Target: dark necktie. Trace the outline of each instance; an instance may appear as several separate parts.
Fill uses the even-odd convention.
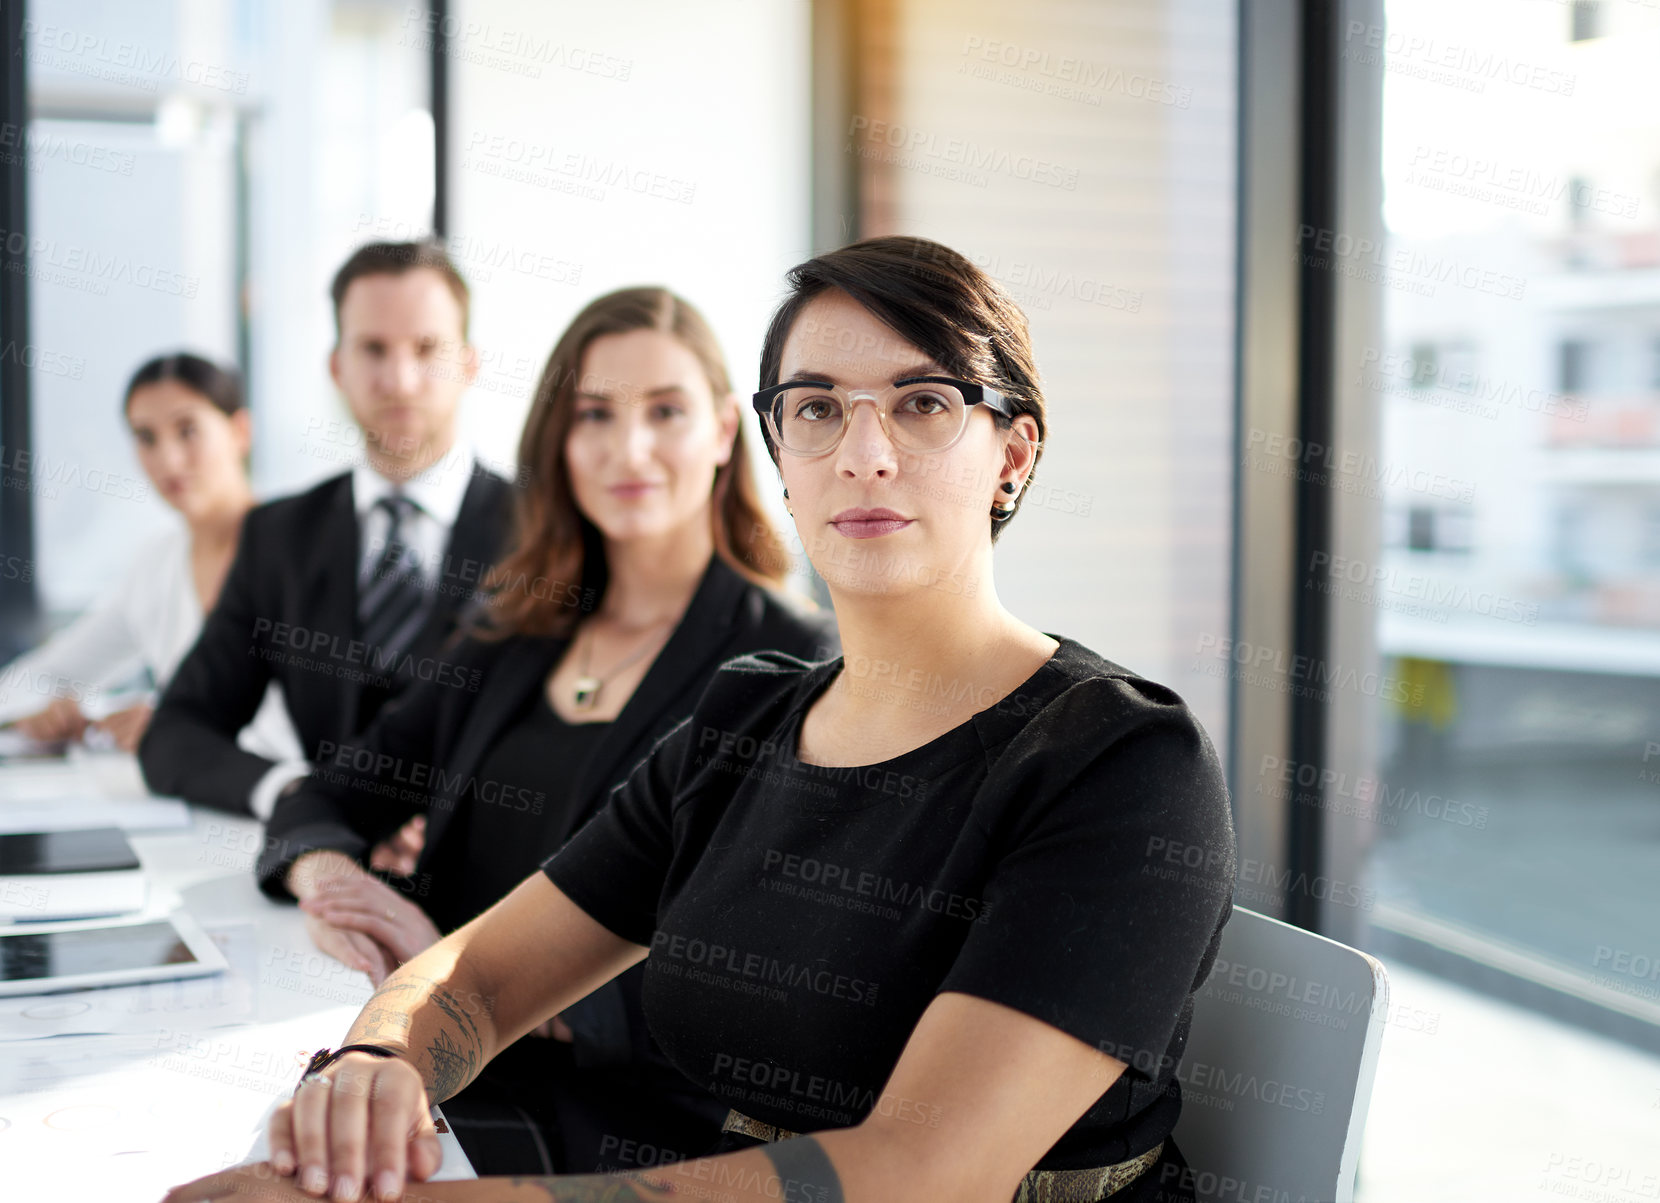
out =
[[[391,493],[376,501],[376,508],[386,510],[390,520],[383,548],[361,575],[358,590],[358,636],[366,645],[370,666],[397,675],[403,652],[408,648],[426,617],[429,599],[419,567],[419,554],[403,540],[407,525],[413,518],[417,507],[408,497]]]

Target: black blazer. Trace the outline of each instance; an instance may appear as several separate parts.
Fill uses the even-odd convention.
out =
[[[410,791],[377,789],[372,764],[429,765],[457,784],[471,780],[485,754],[542,687],[567,646],[568,639],[516,636],[500,640],[465,639],[448,655],[464,671],[482,678],[477,694],[420,681],[389,706],[350,751],[335,762],[372,765],[368,773],[335,770],[314,773],[294,793],[280,800],[270,819],[257,871],[260,887],[275,898],[290,898],[283,880],[291,863],[306,851],[331,848],[359,858],[416,814],[428,814],[427,838],[414,877],[441,861],[445,831],[471,798],[431,797],[425,805],[410,799]],[[718,557],[712,557],[681,621],[616,719],[609,724],[569,794],[577,800],[567,830],[557,833],[561,845],[669,729],[689,715],[718,666],[726,660],[757,650],[777,649],[805,659],[828,659],[840,649],[829,612],[802,613],[768,590],[748,582]]]
[[[155,792],[246,815],[252,790],[274,762],[239,747],[235,738],[256,712],[270,680],[277,680],[306,758],[315,761],[325,741],[344,742],[368,725],[388,693],[385,675],[368,661],[362,643],[355,643],[360,534],[349,473],[330,478],[306,492],[258,505],[246,516],[233,562],[213,611],[162,696],[137,753],[147,786]],[[476,464],[451,531],[428,620],[409,649],[418,674],[429,673],[453,693],[477,687],[440,652],[461,607],[478,588],[510,528],[512,485]]]
[[[472,778],[488,750],[543,687],[569,640],[518,636],[498,641],[464,639],[451,655],[467,671],[482,674],[482,687],[477,695],[421,681],[387,706],[356,747],[334,758],[337,764],[370,766],[367,773],[336,769],[314,772],[296,792],[279,801],[270,819],[256,871],[261,889],[274,898],[290,899],[284,880],[293,861],[308,850],[335,849],[359,859],[416,813],[429,816],[425,844],[411,882],[431,881],[431,894],[420,900],[445,932],[473,917],[445,913],[443,887],[467,867],[448,862],[445,833],[465,807],[481,804],[459,787],[420,804],[407,789],[380,789],[373,765],[398,765],[406,780],[413,765],[458,786]],[[831,613],[803,613],[743,578],[716,555],[710,563],[678,626],[570,788],[569,818],[551,846],[558,847],[603,805],[610,792],[672,727],[689,715],[721,662],[750,652],[773,649],[811,660],[832,658],[840,649]],[[565,1013],[577,1037],[575,1052],[580,1064],[657,1061],[647,1042],[638,997],[638,966]]]

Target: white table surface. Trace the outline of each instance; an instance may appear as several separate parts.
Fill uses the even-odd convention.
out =
[[[263,1153],[264,1116],[291,1091],[303,1063],[316,1048],[338,1044],[372,989],[367,977],[316,951],[294,906],[274,903],[258,891],[251,872],[263,838],[260,823],[192,807],[190,827],[128,833],[151,883],[152,902],[173,899],[207,929],[244,924],[254,943],[252,1014],[229,1026],[212,1026],[210,1017],[160,1010],[126,1035],[65,1035],[0,1042],[0,1200],[158,1200],[169,1186]],[[129,759],[105,756],[55,770],[107,813],[108,805],[131,797],[137,814],[136,768]],[[38,804],[39,769],[0,764],[0,815],[12,804]],[[475,1176],[453,1135],[444,1134],[442,1179]],[[79,1004],[73,993],[42,996],[42,1006],[60,1010]]]

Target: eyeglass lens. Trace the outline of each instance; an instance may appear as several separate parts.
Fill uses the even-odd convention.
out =
[[[893,442],[916,452],[946,447],[962,433],[967,407],[961,391],[952,386],[930,382],[872,391],[876,399],[886,433]],[[851,418],[853,401],[846,389],[804,384],[786,389],[775,396],[772,413],[775,437],[789,450],[805,453],[826,452],[839,443]]]

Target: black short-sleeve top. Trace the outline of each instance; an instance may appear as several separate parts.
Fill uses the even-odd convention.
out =
[[[671,731],[543,871],[583,909],[614,933],[649,948],[643,1001],[652,1033],[675,1066],[738,1111],[796,1132],[852,1125],[880,1107],[914,1123],[939,1122],[929,1101],[882,1098],[882,1089],[934,995],[953,990],[1001,1003],[1048,1023],[1131,1066],[1035,1167],[1057,1169],[1109,1164],[1140,1154],[1171,1133],[1181,1104],[1174,1071],[1185,1043],[1194,994],[1208,975],[1231,904],[1235,848],[1226,785],[1211,741],[1178,695],[1058,636],[1059,648],[1025,683],[933,741],[885,762],[854,767],[813,766],[796,758],[802,714],[844,667],[841,659],[812,665],[776,652],[745,656],[721,667],[691,717]],[[936,700],[974,687],[915,672],[891,678]]]

